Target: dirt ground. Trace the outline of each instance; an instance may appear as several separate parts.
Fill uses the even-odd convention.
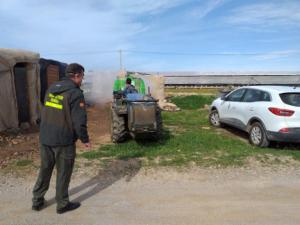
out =
[[[218,224],[231,225],[265,225],[300,224],[300,166],[296,164],[287,166],[264,167],[253,160],[247,167],[222,169],[203,169],[199,168],[173,169],[163,168],[149,169],[141,167],[141,162],[137,159],[126,161],[114,161],[105,167],[101,167],[96,162],[91,165],[89,161],[81,158],[80,163],[87,166],[82,166],[75,168],[70,187],[70,201],[80,201],[82,205],[78,210],[61,215],[57,215],[55,211],[55,172],[48,192],[46,196],[46,207],[40,212],[31,211],[31,193],[38,172],[37,168],[28,172],[24,169],[21,175],[6,173],[0,175],[0,225],[28,225],[46,225],[50,224],[73,225],[125,225],[181,225],[185,224],[194,225]],[[17,135],[11,136],[3,135],[0,144],[0,157],[3,171],[11,161],[22,159],[29,159],[37,163],[39,159],[38,148],[38,135],[37,130],[32,129]],[[93,106],[88,109],[89,129],[93,148],[110,141],[109,132],[110,127],[108,105],[103,106]],[[79,144],[79,151],[83,146]]]
[[[192,168],[182,171],[171,169],[141,169],[138,161],[131,161],[127,162],[116,162],[94,176],[87,176],[75,171],[70,188],[70,200],[80,201],[82,205],[78,210],[61,215],[57,215],[55,211],[55,180],[53,180],[46,196],[48,206],[38,213],[31,210],[31,192],[36,176],[29,176],[25,178],[7,177],[0,177],[0,224],[29,225],[39,224],[44,225],[53,224],[60,225],[103,225],[180,225],[184,224],[195,225],[217,224],[224,225],[240,224],[245,225],[283,225],[300,223],[300,170],[296,168],[279,168],[275,170],[271,168],[258,167],[233,169],[206,169]]]
[[[39,139],[38,128],[34,127],[27,130],[20,131],[15,133],[0,133],[0,168],[4,168],[14,161],[19,160],[31,160],[35,162],[39,161]],[[88,128],[91,141],[92,145],[92,148],[97,148],[102,144],[110,141],[110,130],[109,105],[108,103],[104,105],[94,105],[88,108]],[[83,150],[83,145],[79,142],[77,142],[77,150],[79,151]]]

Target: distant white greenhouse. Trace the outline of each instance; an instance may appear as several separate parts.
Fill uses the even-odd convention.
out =
[[[300,85],[300,72],[271,72],[265,73],[261,72],[247,73],[236,73],[203,73],[199,74],[195,73],[162,73],[165,77],[165,86],[209,86],[240,85],[252,85],[256,84],[273,85]]]

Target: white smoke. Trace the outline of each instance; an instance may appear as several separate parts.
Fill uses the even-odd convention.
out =
[[[102,105],[112,101],[113,97],[113,86],[116,79],[119,74],[119,71],[90,71],[86,73],[82,87],[87,103],[92,104]],[[138,74],[133,74],[134,77],[138,77],[144,80],[145,84],[146,94],[150,94],[155,98],[161,101],[164,99],[164,80],[163,76],[154,75],[148,76],[142,76]]]
[[[113,95],[113,88],[114,82],[116,79],[118,75],[118,71],[88,71],[85,76],[84,79],[82,87],[86,101],[90,104],[104,104],[109,102],[112,101]]]

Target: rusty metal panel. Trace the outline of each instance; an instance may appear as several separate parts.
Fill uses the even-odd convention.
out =
[[[48,87],[53,83],[59,80],[59,66],[55,65],[49,65],[47,68],[47,87]]]
[[[144,102],[142,103],[131,103],[129,107],[129,116],[128,121],[129,129],[132,130],[142,129],[151,130],[155,130],[156,128],[156,103],[152,102]]]

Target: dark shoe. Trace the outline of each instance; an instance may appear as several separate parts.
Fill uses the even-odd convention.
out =
[[[40,211],[42,208],[43,210],[44,204],[45,206],[44,202],[42,202],[36,205],[32,205],[32,210],[36,211]]]
[[[62,214],[68,211],[74,210],[80,207],[82,205],[78,202],[69,202],[66,206],[60,209],[57,209],[57,213],[60,214]]]

